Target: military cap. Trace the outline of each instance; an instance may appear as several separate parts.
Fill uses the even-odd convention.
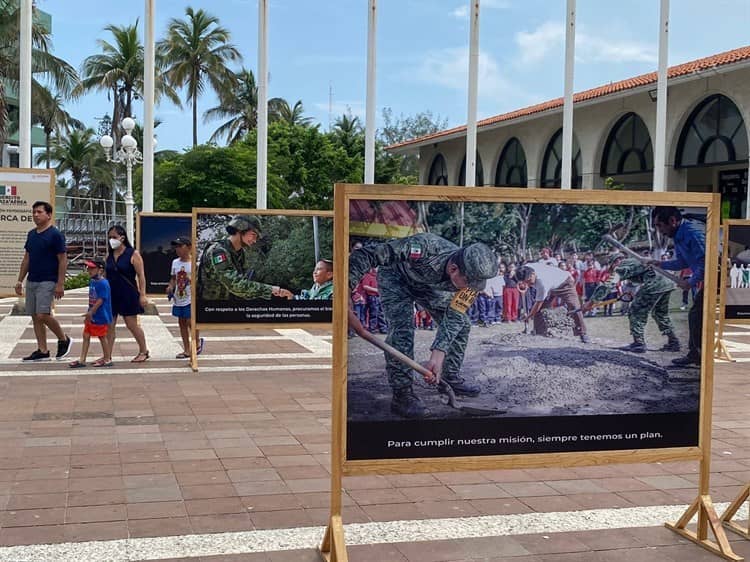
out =
[[[235,215],[229,222],[227,226],[231,227],[240,232],[251,230],[255,231],[259,237],[262,235],[260,220],[257,216],[249,215]]]
[[[615,268],[615,272],[623,279],[630,279],[641,275],[647,271],[648,267],[639,260],[634,258],[626,258]]]
[[[463,249],[463,267],[460,268],[462,272],[467,278],[468,285],[472,288],[480,291],[485,288],[487,279],[491,278],[497,275],[497,258],[495,254],[489,247],[482,243],[475,243],[468,246]]]

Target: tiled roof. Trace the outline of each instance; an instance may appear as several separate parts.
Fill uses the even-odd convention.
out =
[[[668,71],[668,78],[671,79],[696,73],[750,59],[750,45],[670,67]],[[573,97],[574,104],[580,102],[594,99],[620,92],[657,83],[657,72],[652,72],[576,93]],[[538,104],[478,121],[477,125],[478,129],[486,126],[563,107],[563,98],[561,97]],[[463,125],[389,146],[388,149],[395,149],[466,131],[467,125]]]

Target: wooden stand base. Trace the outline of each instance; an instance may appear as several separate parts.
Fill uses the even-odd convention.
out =
[[[342,520],[340,515],[332,515],[328,526],[325,533],[323,541],[320,548],[321,555],[326,562],[348,562],[348,558],[344,538],[344,532]]]
[[[723,339],[717,339],[714,348],[714,358],[732,362],[735,361],[731,355]]]
[[[709,495],[701,495],[694,501],[679,520],[674,524],[666,523],[665,526],[687,539],[699,545],[720,557],[731,561],[740,562],[745,560],[733,552],[722,526],[721,521],[716,513]],[[698,519],[697,533],[687,529],[687,525],[697,513]],[[707,525],[710,527],[716,542],[708,539]]]
[[[744,528],[737,523],[732,521],[732,519],[744,502],[748,500],[750,496],[750,483],[748,483],[734,501],[730,505],[721,517],[722,522],[726,528],[742,536],[746,539],[750,539],[750,518],[748,521],[747,528]]]

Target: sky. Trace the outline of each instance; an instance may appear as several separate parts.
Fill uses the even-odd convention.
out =
[[[301,99],[306,113],[325,129],[340,115],[349,111],[364,123],[368,0],[271,0],[269,12],[269,97],[283,97],[291,103]],[[382,109],[388,106],[395,115],[410,116],[427,110],[447,121],[449,127],[466,124],[470,0],[379,0],[378,9],[376,102],[379,126]],[[483,118],[563,96],[565,0],[481,0],[478,115]],[[575,92],[656,70],[659,0],[577,0]],[[671,0],[669,60],[670,66],[750,44],[750,0]],[[102,3],[98,0],[37,0],[37,5],[52,16],[54,53],[79,69],[84,58],[98,52],[97,39],[112,39],[103,29],[107,24],[126,25],[140,19],[139,30],[143,30],[144,1]],[[156,0],[156,40],[164,36],[170,18],[184,18],[186,6],[202,9],[218,17],[244,58],[244,66],[257,73],[257,0]],[[156,130],[158,149],[187,149],[192,141],[190,110],[164,101],[154,111],[162,123]],[[99,117],[113,111],[105,93],[99,92],[66,104],[68,111],[95,129]],[[199,124],[198,142],[206,142],[221,121]],[[209,90],[198,102],[199,116],[218,101]],[[143,106],[135,105],[136,121],[142,121]]]

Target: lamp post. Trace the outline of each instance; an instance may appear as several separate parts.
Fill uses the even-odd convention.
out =
[[[138,149],[138,144],[135,138],[131,134],[135,126],[135,122],[131,117],[127,117],[122,120],[121,125],[126,134],[120,140],[121,147],[113,153],[114,141],[112,137],[108,135],[101,136],[100,144],[105,150],[107,161],[125,164],[127,173],[127,189],[125,197],[126,215],[126,229],[128,238],[132,244],[134,241],[134,221],[133,212],[134,202],[132,186],[132,171],[133,165],[143,161],[143,155]]]

